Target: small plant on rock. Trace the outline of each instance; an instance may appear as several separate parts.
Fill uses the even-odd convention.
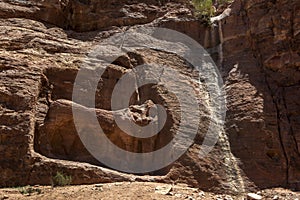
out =
[[[64,174],[60,172],[57,172],[55,176],[52,178],[53,182],[53,186],[63,186],[70,185],[72,181],[72,177]]]
[[[32,187],[30,186],[25,186],[23,187],[19,187],[18,189],[21,194],[26,195],[30,195],[34,193],[41,194],[42,190],[41,192],[41,189]]]
[[[217,10],[222,7],[228,5],[233,0],[192,0],[192,3],[195,8],[195,15],[201,18],[208,19],[209,21],[209,19],[217,14]]]
[[[196,10],[196,15],[198,15],[202,17],[212,17],[214,15],[215,11],[215,9],[213,5],[213,1],[211,0],[192,0],[192,2]]]

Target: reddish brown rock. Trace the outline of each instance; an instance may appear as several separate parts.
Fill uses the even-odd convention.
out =
[[[181,182],[210,191],[243,193],[256,187],[263,188],[279,186],[300,189],[300,159],[299,152],[300,138],[299,134],[300,122],[299,90],[300,86],[299,59],[300,8],[296,0],[261,1],[248,0],[242,1],[236,0],[231,6],[231,14],[208,28],[192,16],[186,1],[172,1],[168,2],[148,1],[141,3],[130,1],[54,1],[0,1],[1,32],[0,49],[0,144],[1,153],[0,164],[1,186],[14,186],[30,184],[51,184],[52,178],[58,171],[72,176],[73,184],[140,180],[144,181]],[[176,162],[159,172],[155,172],[147,176],[130,175],[105,168],[86,151],[74,129],[70,104],[75,77],[88,51],[100,40],[122,31],[122,26],[131,26],[148,23],[177,30],[189,35],[210,50],[218,64],[223,77],[227,94],[227,115],[225,131],[220,133],[220,139],[210,154],[203,159],[198,156],[202,141],[209,123],[215,123],[208,115],[210,108],[205,103],[199,105],[203,114],[199,132],[194,143],[184,155]],[[171,139],[180,119],[178,103],[173,96],[162,88],[148,86],[140,89],[141,102],[133,95],[131,101],[131,110],[125,111],[140,125],[147,124],[151,119],[141,104],[150,99],[156,102],[167,105],[168,121],[162,132],[143,148],[139,148],[139,140],[123,134],[118,128],[112,127],[111,94],[116,82],[129,70],[140,64],[155,62],[174,68],[191,79],[195,78],[184,60],[172,54],[153,50],[131,52],[119,58],[107,68],[96,94],[96,105],[99,119],[106,131],[112,134],[111,140],[119,146],[130,151],[149,151],[155,149],[152,145],[162,146]],[[201,91],[198,98],[204,102],[206,91]],[[192,109],[189,113],[189,119],[194,121]],[[79,33],[70,30],[79,31],[95,31]]]
[[[13,1],[5,0],[1,2],[1,8],[0,17],[5,18],[26,18],[46,22],[66,29],[70,29],[78,31],[90,31],[102,29],[107,29],[113,26],[127,26],[150,23],[154,20],[172,10],[183,8],[187,5],[187,0],[181,0],[164,1],[149,0],[141,2],[126,0],[114,1],[100,0],[83,0],[79,1],[67,0],[36,1],[38,0],[22,1]]]
[[[104,168],[102,164],[97,162],[86,151],[80,142],[72,124],[72,115],[68,106],[64,106],[59,99],[72,100],[72,89],[76,74],[85,54],[94,43],[91,33],[81,34],[52,27],[48,27],[44,24],[33,20],[18,18],[1,19],[2,28],[1,33],[11,33],[1,41],[1,77],[0,82],[1,88],[1,146],[3,154],[1,158],[1,186],[13,186],[29,184],[51,184],[52,178],[58,171],[72,176],[72,184],[137,180],[143,181],[182,182],[208,190],[221,191],[223,187],[231,191],[233,187],[227,178],[231,176],[222,162],[225,156],[220,148],[216,149],[210,158],[200,159],[198,155],[201,143],[209,122],[208,113],[205,104],[201,105],[203,116],[200,131],[192,150],[186,153],[181,160],[161,171],[155,172],[147,176],[141,176],[129,175]],[[175,68],[185,76],[191,72],[186,62],[173,54],[150,50],[130,53],[122,58],[118,59],[107,69],[102,78],[99,91],[96,95],[97,102],[96,107],[100,109],[105,113],[109,113],[110,105],[109,99],[114,85],[119,78],[129,69],[139,64],[157,62]],[[176,98],[163,88],[146,86],[140,89],[140,101],[144,102],[150,99],[158,103],[168,105],[168,112],[174,117],[168,118],[167,123],[154,143],[158,149],[171,139],[175,130],[170,131],[171,127],[179,123],[178,107]],[[123,135],[123,140],[120,139],[120,130],[112,129],[109,118],[100,118],[107,119],[106,130],[112,133],[116,131],[116,136],[112,138],[119,145],[132,151],[139,151],[138,140]],[[136,122],[144,124],[149,119],[147,114],[139,111],[143,108],[139,106],[132,107]],[[154,149],[148,142],[140,151],[148,151]],[[98,39],[103,33],[112,34],[119,30],[111,30],[97,35]],[[132,105],[140,105],[133,94]],[[194,120],[193,111],[189,113],[189,119]],[[91,165],[83,162],[89,162],[97,165]],[[75,148],[73,153],[70,148]]]
[[[38,132],[36,137],[36,150],[44,155],[48,157],[57,158],[67,160],[79,161],[101,165],[101,163],[91,156],[82,143],[74,125],[72,110],[72,101],[62,100],[57,100],[51,104],[45,121]],[[169,141],[172,136],[164,135],[164,139],[160,134],[161,138],[157,138],[157,135],[148,139],[140,139],[132,137],[126,134],[126,132],[122,131],[114,121],[114,116],[120,116],[129,117],[125,120],[134,120],[137,124],[145,126],[151,122],[154,122],[158,120],[153,118],[149,115],[149,110],[154,106],[153,102],[150,100],[141,106],[133,105],[128,109],[116,111],[110,111],[99,109],[96,110],[96,114],[100,125],[103,131],[108,136],[109,140],[122,149],[133,152],[140,153],[152,152],[162,146]],[[80,112],[89,112],[90,108],[81,107],[77,105],[78,109],[83,110]],[[95,124],[93,128],[86,120],[86,129],[90,128],[97,129]]]
[[[231,5],[232,11],[230,16],[222,20],[219,26],[221,30],[223,55],[221,68],[224,74],[228,99],[227,130],[230,138],[231,148],[234,155],[241,160],[241,167],[247,177],[259,187],[270,187],[278,185],[286,187],[299,188],[300,172],[298,167],[300,160],[298,135],[299,130],[297,125],[300,112],[295,99],[299,99],[298,91],[300,78],[299,67],[299,37],[294,33],[299,32],[299,26],[297,29],[299,8],[297,1],[248,1],[236,1]]]

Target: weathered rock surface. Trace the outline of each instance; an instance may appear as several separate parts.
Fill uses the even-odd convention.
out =
[[[5,18],[26,18],[46,22],[66,29],[70,29],[78,31],[88,31],[111,28],[113,26],[128,26],[148,23],[172,10],[175,10],[180,8],[184,8],[188,1],[182,0],[163,1],[149,0],[141,2],[130,0],[81,0],[76,1],[68,0],[53,0],[49,1],[27,0],[15,1],[5,0],[1,2],[1,12],[0,17]]]
[[[101,165],[86,149],[82,143],[74,125],[72,110],[72,101],[62,100],[57,100],[52,103],[48,112],[47,119],[38,132],[36,137],[36,150],[44,155],[48,157],[57,158],[67,160],[79,161]],[[101,109],[96,109],[96,114],[100,125],[103,131],[112,143],[125,150],[140,153],[152,152],[168,143],[172,136],[165,135],[158,138],[158,135],[151,137],[153,138],[141,139],[135,138],[128,135],[122,130],[118,126],[114,121],[114,116],[121,116],[127,120],[133,120],[141,125],[146,125],[151,122],[158,123],[158,119],[154,118],[149,115],[149,110],[154,107],[154,103],[150,100],[139,106],[131,106],[130,108],[117,111],[109,111]],[[85,129],[97,129],[97,125],[93,124],[90,124],[88,120],[85,120]],[[82,106],[77,105],[76,108],[82,110],[79,112],[89,112],[90,108],[86,108]],[[109,157],[111,154],[108,148],[105,154]],[[119,158],[120,162],[125,162],[124,158]]]
[[[226,82],[226,89],[228,101],[227,123],[226,130],[230,138],[232,153],[241,160],[241,167],[246,175],[252,181],[259,187],[270,187],[278,185],[288,187],[299,188],[300,173],[299,168],[300,159],[299,155],[299,125],[300,107],[296,99],[299,99],[300,74],[299,67],[300,56],[299,51],[299,1],[255,1],[248,0],[244,1],[235,1],[232,5],[232,11],[230,15],[219,23],[222,53],[220,68]]]
[[[58,170],[72,176],[73,184],[140,180],[144,181],[181,182],[206,190],[221,192],[244,192],[256,186],[262,188],[278,186],[300,189],[300,134],[300,106],[299,102],[300,74],[299,38],[300,28],[299,3],[295,0],[262,1],[246,0],[237,0],[231,6],[231,13],[212,27],[206,27],[192,16],[186,1],[145,1],[141,3],[134,1],[57,1],[5,1],[0,2],[1,31],[0,50],[0,164],[1,186],[13,186],[31,184],[51,184],[51,178]],[[200,159],[198,155],[205,131],[210,123],[215,122],[207,117],[210,107],[204,103],[199,106],[203,114],[199,133],[190,149],[175,163],[160,171],[146,176],[131,175],[108,169],[96,161],[83,146],[74,128],[71,109],[72,94],[75,77],[88,51],[100,40],[123,30],[122,26],[147,24],[171,28],[187,34],[208,48],[218,64],[225,83],[228,109],[224,137],[222,137],[208,156]],[[129,137],[113,125],[111,106],[111,93],[118,79],[130,69],[140,64],[155,62],[174,67],[183,74],[193,80],[188,64],[181,58],[171,54],[152,50],[129,53],[117,59],[106,71],[95,97],[98,119],[107,132],[112,133],[110,139],[120,147],[133,152],[147,152],[160,147],[171,140],[180,118],[177,102],[170,94],[157,87],[145,87],[140,90],[141,102],[133,95],[131,101],[131,110],[120,111],[134,117],[137,123],[143,124],[153,120],[143,108],[142,103],[149,100],[167,105],[169,120],[161,133],[147,141]],[[204,102],[205,91],[201,91],[198,98]],[[81,31],[94,31],[77,33],[73,31]],[[85,111],[91,108],[82,107]]]
[[[8,13],[0,12],[7,17],[1,20],[2,31],[1,48],[1,145],[3,155],[1,159],[1,178],[0,185],[5,186],[11,186],[29,184],[51,184],[51,179],[56,172],[60,171],[72,176],[72,184],[78,184],[100,182],[108,182],[130,180],[170,182],[184,182],[208,190],[221,191],[221,188],[232,189],[231,180],[226,180],[231,176],[223,162],[225,156],[220,148],[214,149],[212,155],[208,158],[200,159],[198,155],[205,131],[210,121],[208,115],[209,111],[206,104],[200,105],[203,112],[199,135],[192,149],[185,154],[179,161],[163,170],[149,174],[152,176],[141,176],[129,175],[107,169],[102,164],[95,161],[82,145],[72,123],[72,114],[66,100],[72,100],[73,83],[79,68],[88,50],[96,44],[99,39],[121,31],[118,27],[107,31],[98,32],[78,33],[61,29],[48,24],[29,19],[19,17],[10,19]],[[139,64],[155,62],[174,67],[185,76],[191,73],[191,69],[183,59],[175,55],[152,50],[143,52],[130,53],[118,59],[103,74],[101,87],[96,95],[96,106],[101,114],[106,113],[102,118],[101,123],[107,127],[107,131],[112,131],[117,134],[112,138],[116,144],[131,151],[148,151],[162,146],[171,139],[175,130],[170,131],[179,121],[177,100],[163,88],[146,86],[140,90],[140,99],[141,103],[150,99],[158,103],[169,105],[169,109],[173,117],[168,118],[166,125],[152,143],[141,146],[139,140],[124,135],[120,137],[121,131],[112,128],[113,123],[109,113],[111,92],[118,79],[129,69]],[[150,119],[139,113],[140,107],[133,94],[132,108],[138,124]],[[194,120],[192,110],[189,115],[191,120]],[[99,166],[87,164],[82,162],[88,162]],[[2,6],[2,10],[8,8]],[[194,84],[191,76],[191,84]],[[149,144],[155,144],[154,148]]]

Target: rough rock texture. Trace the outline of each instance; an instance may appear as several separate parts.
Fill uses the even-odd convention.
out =
[[[86,149],[82,143],[76,131],[72,117],[72,102],[65,100],[57,100],[51,104],[47,117],[48,118],[37,133],[36,140],[36,150],[45,156],[67,160],[80,161],[94,164],[101,165]],[[154,107],[154,103],[150,100],[141,106],[133,105],[128,109],[125,109],[117,111],[110,111],[98,109],[96,111],[100,126],[111,142],[125,150],[140,153],[152,152],[153,151],[160,148],[169,142],[172,136],[164,135],[156,135],[148,139],[142,139],[134,138],[128,135],[118,127],[118,126],[114,121],[114,116],[123,114],[126,118],[126,120],[134,120],[137,124],[146,125],[150,122],[157,123],[158,119],[155,119],[149,115],[149,110]],[[91,125],[86,121],[85,129],[97,129],[96,125]],[[87,112],[91,109],[77,105],[79,110],[87,110],[82,112]],[[109,158],[110,153],[108,148],[106,154]],[[124,158],[119,158],[120,162],[124,162]]]
[[[29,0],[11,1],[13,0],[5,0],[1,2],[1,8],[2,6],[0,17],[6,18],[19,17],[32,19],[47,22],[66,29],[70,29],[78,31],[87,31],[105,29],[115,26],[127,26],[148,23],[167,13],[168,11],[177,9],[184,6],[187,2],[184,0],[160,1],[152,0],[148,0],[141,2],[130,0],[75,0],[77,1],[69,0],[53,0],[49,1]]]
[[[244,1],[235,1],[232,5],[231,15],[222,20],[218,24],[220,36],[222,54],[220,58],[222,74],[226,83],[226,89],[228,100],[228,106],[226,130],[230,138],[231,148],[234,155],[241,160],[241,167],[248,178],[260,187],[282,186],[300,189],[300,153],[299,149],[300,141],[299,117],[300,113],[299,101],[300,73],[300,57],[299,52],[300,32],[300,10],[299,1],[288,0],[274,1],[258,1],[246,0]]]
[[[235,179],[233,174],[223,162],[227,155],[223,153],[222,145],[214,150],[211,156],[203,159],[198,158],[199,149],[209,122],[214,123],[208,116],[209,110],[205,103],[200,105],[202,112],[200,131],[193,146],[179,161],[163,170],[144,176],[129,175],[105,168],[101,163],[97,163],[83,147],[74,128],[72,121],[72,114],[67,100],[72,100],[73,83],[79,68],[88,50],[100,40],[122,30],[121,28],[111,28],[107,31],[97,32],[78,33],[61,29],[47,23],[35,20],[47,21],[56,24],[52,20],[43,18],[39,14],[41,7],[36,12],[31,10],[36,8],[23,6],[26,1],[11,1],[9,2],[1,2],[0,12],[2,17],[1,22],[1,77],[0,81],[1,89],[0,101],[1,105],[1,175],[0,186],[13,186],[29,184],[51,184],[53,176],[59,171],[72,176],[72,184],[139,180],[143,181],[182,182],[208,190],[221,191],[225,189],[232,192],[236,190],[231,183]],[[139,111],[141,104],[150,99],[156,102],[168,105],[172,116],[168,118],[167,124],[153,141],[154,147],[147,142],[144,146],[139,140],[130,138],[117,129],[111,127],[114,123],[110,117],[110,95],[116,81],[129,69],[139,64],[155,62],[174,67],[185,76],[191,76],[191,70],[188,64],[181,58],[172,54],[153,50],[142,52],[132,52],[116,60],[103,75],[100,89],[96,96],[96,106],[99,111],[101,121],[108,130],[114,132],[111,139],[115,140],[116,144],[131,151],[147,151],[158,148],[171,139],[179,119],[177,101],[172,94],[159,87],[147,86],[139,89],[140,101],[138,104],[133,94],[132,109],[137,123],[145,123],[149,118]],[[186,8],[182,11],[178,8],[167,14],[163,19],[171,18],[182,13],[189,15]],[[194,120],[193,111],[189,111],[190,121]],[[53,14],[53,9],[47,9],[48,15]],[[12,18],[10,9],[14,9],[15,13]],[[191,84],[193,84],[193,77],[189,77]],[[152,23],[159,24],[159,19]],[[187,135],[189,127],[185,127]],[[97,165],[91,165],[84,162],[92,163]],[[43,9],[43,15],[47,14]],[[202,98],[199,92],[199,99]]]
[[[144,1],[140,3],[133,1],[66,1],[16,1],[0,1],[0,23],[1,29],[0,56],[0,164],[1,186],[13,186],[31,184],[51,184],[51,178],[58,170],[72,176],[72,184],[139,180],[143,181],[182,182],[201,189],[219,192],[244,192],[256,186],[262,188],[278,186],[300,189],[300,160],[299,151],[300,139],[299,68],[300,7],[296,0],[261,1],[250,0],[236,1],[231,5],[231,14],[208,28],[192,16],[186,1]],[[161,171],[145,176],[130,175],[105,168],[102,164],[95,161],[82,145],[74,129],[70,104],[75,77],[88,51],[101,40],[124,30],[123,26],[146,24],[171,28],[187,34],[199,42],[210,51],[219,66],[224,79],[227,96],[228,109],[225,130],[226,134],[220,133],[220,139],[213,150],[207,157],[200,159],[198,155],[205,131],[209,123],[215,122],[207,116],[210,109],[206,103],[199,105],[203,115],[199,133],[190,149],[176,162]],[[193,77],[188,64],[181,58],[173,54],[152,50],[129,53],[117,59],[106,71],[96,94],[96,106],[100,121],[107,130],[113,133],[111,138],[118,145],[130,151],[148,151],[159,147],[171,139],[179,119],[177,102],[171,94],[158,87],[143,87],[131,99],[131,110],[120,111],[134,117],[137,123],[148,123],[151,118],[144,112],[142,104],[149,99],[155,102],[166,103],[168,110],[169,121],[160,134],[153,138],[150,146],[142,146],[140,140],[126,136],[119,129],[108,126],[113,124],[110,100],[112,90],[120,77],[130,69],[140,64],[155,62],[174,67],[193,82]],[[205,91],[201,91],[198,98],[204,102]],[[137,101],[137,95],[141,95],[141,101]],[[95,31],[78,33],[73,31],[81,31]]]
[[[77,60],[76,55],[69,52],[78,52],[75,41],[65,40],[66,36],[62,30],[54,28],[47,29],[42,23],[34,21],[22,19],[8,19],[6,20],[1,20],[1,31],[4,36],[1,40],[1,96],[0,96],[1,108],[1,186],[8,186],[30,184],[51,184],[51,177],[58,171],[67,171],[72,175],[74,183],[90,183],[101,180],[105,182],[112,181],[106,177],[115,177],[116,180],[129,180],[130,176],[120,176],[118,173],[84,164],[49,159],[34,152],[34,137],[37,121],[43,121],[48,111],[49,99],[46,87],[48,83],[43,71],[48,67],[63,66],[70,65]],[[69,49],[63,54],[52,56],[56,53],[66,51],[62,49]],[[57,35],[61,36],[59,39]]]

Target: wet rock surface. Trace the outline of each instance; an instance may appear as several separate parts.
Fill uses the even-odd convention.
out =
[[[175,183],[184,183],[208,191],[223,193],[243,193],[247,191],[278,186],[300,190],[300,163],[299,148],[300,142],[299,63],[300,8],[296,0],[280,0],[275,2],[246,0],[236,1],[230,6],[231,10],[230,15],[208,27],[191,16],[190,6],[184,1],[145,1],[141,3],[132,1],[35,1],[0,1],[0,24],[1,28],[0,53],[0,162],[1,186],[14,186],[32,184],[50,184],[55,173],[60,171],[72,176],[72,184],[77,184],[139,180]],[[94,159],[82,144],[74,127],[71,110],[73,85],[78,71],[89,51],[100,41],[133,26],[143,24],[171,28],[187,34],[207,48],[217,63],[225,84],[228,108],[225,129],[215,147],[206,158],[199,158],[198,154],[205,134],[210,123],[215,123],[209,116],[210,108],[205,99],[207,91],[199,91],[200,108],[202,116],[198,134],[189,150],[176,162],[162,170],[142,176],[122,173],[108,168]],[[191,86],[198,77],[193,76],[189,64],[176,55],[155,50],[146,50],[129,53],[119,58],[107,68],[95,96],[97,117],[112,141],[120,147],[132,152],[146,152],[161,148],[173,138],[180,119],[178,101],[162,87],[146,86],[132,96],[129,109],[117,111],[132,117],[137,124],[144,125],[153,120],[147,111],[152,104],[149,100],[166,105],[168,118],[166,125],[156,137],[145,140],[130,137],[114,126],[113,113],[110,100],[112,91],[119,78],[137,65],[155,62],[174,68],[190,80]],[[190,110],[191,119],[194,111]],[[85,110],[91,109],[81,106]]]
[[[160,171],[144,176],[129,175],[108,169],[96,161],[86,150],[79,139],[73,124],[70,104],[75,77],[87,53],[100,39],[121,31],[118,27],[107,31],[97,32],[78,33],[64,30],[42,22],[24,18],[10,18],[1,19],[2,33],[1,50],[1,146],[3,155],[1,162],[1,186],[12,186],[30,184],[51,184],[53,176],[59,171],[72,176],[72,184],[124,181],[133,179],[166,182],[185,182],[191,185],[200,186],[209,190],[219,190],[227,185],[227,173],[219,156],[224,156],[219,148],[213,151],[220,152],[209,158],[200,159],[198,155],[201,143],[209,122],[209,110],[204,100],[199,106],[203,112],[199,133],[191,151],[187,152],[175,165],[168,166]],[[145,152],[160,148],[172,138],[180,118],[176,98],[162,87],[146,86],[140,89],[140,102],[137,102],[135,95],[133,95],[130,109],[122,113],[129,112],[135,121],[142,124],[151,119],[147,113],[141,112],[141,105],[149,100],[162,104],[166,103],[170,117],[159,135],[149,139],[150,143],[132,138],[124,134],[120,136],[121,131],[112,127],[114,123],[110,111],[110,97],[114,84],[126,71],[139,64],[155,62],[176,68],[184,77],[192,72],[188,64],[181,58],[173,54],[151,50],[146,51],[133,52],[118,59],[104,73],[99,91],[96,95],[96,106],[99,111],[99,118],[106,131],[112,135],[111,139],[118,145],[134,152]],[[191,75],[190,80],[191,84],[195,84]],[[189,117],[194,120],[192,110]],[[209,165],[214,162],[214,167]],[[203,98],[199,94],[199,99]]]

